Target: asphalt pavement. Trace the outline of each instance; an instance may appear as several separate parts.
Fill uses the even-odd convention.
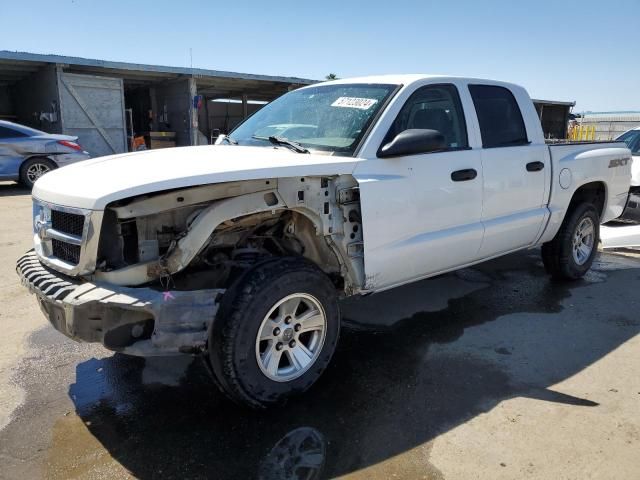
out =
[[[522,252],[470,268],[375,295],[343,301],[344,328],[336,356],[319,382],[306,393],[285,406],[259,412],[233,405],[217,391],[201,361],[187,357],[142,359],[111,353],[98,345],[78,344],[57,333],[42,316],[33,297],[20,285],[13,264],[31,245],[31,207],[29,193],[9,183],[0,183],[0,320],[4,331],[0,338],[0,478],[213,478],[220,479],[283,478],[410,478],[435,479],[502,478],[631,479],[640,477],[640,302],[639,292],[640,260],[632,252],[601,254],[587,278],[570,284],[551,281],[544,273],[537,250]]]

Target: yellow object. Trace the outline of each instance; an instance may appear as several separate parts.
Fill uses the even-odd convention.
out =
[[[576,125],[570,129],[568,136],[570,140],[575,141],[595,141],[596,135],[596,125]]]

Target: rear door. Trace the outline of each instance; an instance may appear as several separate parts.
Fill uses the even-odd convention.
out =
[[[438,273],[476,260],[482,239],[483,230],[481,221],[482,201],[482,168],[479,150],[469,148],[468,129],[457,85],[447,83],[426,85],[418,88],[410,94],[385,130],[386,135],[378,147],[390,141],[399,133],[408,129],[437,129],[446,137],[447,149],[443,151],[386,158],[373,157],[359,163],[354,172],[360,186],[365,254],[366,289],[379,290]]]
[[[482,219],[485,231],[480,257],[488,257],[531,245],[537,238],[548,211],[546,207],[546,187],[550,182],[550,164],[548,148],[545,144],[532,142],[522,112],[530,106],[525,103],[530,102],[524,90],[516,92],[518,99],[510,89],[503,86],[493,85],[471,84],[469,89],[474,105],[482,140],[483,194],[483,206]],[[530,135],[536,139],[539,135]]]

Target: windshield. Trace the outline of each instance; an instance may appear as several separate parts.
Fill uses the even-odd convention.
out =
[[[617,140],[624,141],[627,145],[630,150],[635,154],[640,153],[640,130],[632,130],[627,132],[620,136]]]
[[[231,139],[241,145],[249,145],[272,146],[268,137],[279,137],[295,142],[311,150],[320,150],[345,155],[353,154],[368,127],[377,113],[396,86],[377,84],[339,84],[335,85],[322,85],[289,92],[261,109],[230,133]]]

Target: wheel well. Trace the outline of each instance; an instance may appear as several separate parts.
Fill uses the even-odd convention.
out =
[[[46,156],[42,155],[31,155],[31,156],[24,158],[22,162],[20,164],[19,171],[22,172],[22,170],[27,162],[34,159],[40,159],[45,160],[50,163],[53,164],[54,168],[57,168],[58,166],[56,162],[50,158]]]
[[[580,186],[574,193],[569,206],[568,211],[572,211],[578,204],[585,202],[591,203],[595,206],[599,216],[601,218],[603,213],[606,195],[606,188],[603,182],[592,182]]]
[[[230,263],[245,269],[270,257],[299,257],[304,258],[314,264],[331,278],[337,288],[342,289],[345,281],[342,275],[340,261],[322,236],[317,235],[316,227],[310,219],[298,212],[289,209],[276,212],[263,212],[244,216],[224,221],[212,234],[208,244],[194,261],[196,264],[203,262],[210,267]]]

